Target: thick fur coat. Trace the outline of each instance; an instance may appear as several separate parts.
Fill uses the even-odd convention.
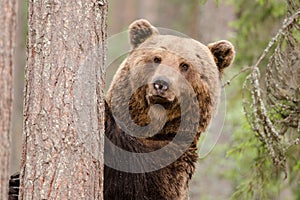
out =
[[[116,167],[105,166],[105,199],[110,200],[128,199],[137,200],[178,200],[189,199],[189,183],[194,173],[197,160],[197,143],[200,135],[207,127],[217,107],[221,88],[220,79],[224,69],[232,63],[234,56],[233,46],[227,41],[219,41],[206,46],[192,39],[168,35],[161,35],[147,20],[137,20],[129,27],[130,41],[133,49],[121,65],[113,80],[106,99],[106,136],[114,145],[105,145],[105,160],[111,160]],[[134,155],[122,160],[123,154],[115,150],[115,145],[131,153],[152,153],[167,147],[167,151],[155,157],[148,156],[140,157]]]

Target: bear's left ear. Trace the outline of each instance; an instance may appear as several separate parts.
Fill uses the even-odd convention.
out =
[[[222,41],[219,41],[209,44],[208,47],[213,55],[217,66],[218,67],[220,72],[222,73],[225,68],[231,65],[233,61],[235,56],[235,52],[234,47],[230,42],[225,40],[220,40]]]
[[[137,47],[147,39],[153,35],[158,34],[158,30],[150,24],[147,20],[143,19],[141,19],[133,22],[129,27],[129,34],[131,45],[135,48]]]

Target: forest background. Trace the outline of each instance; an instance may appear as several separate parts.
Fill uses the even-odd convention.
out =
[[[279,30],[288,14],[288,3],[294,2],[297,12],[300,8],[300,1],[266,0],[255,0],[251,1],[243,0],[206,1],[194,0],[181,1],[177,0],[128,0],[122,2],[115,0],[109,0],[108,37],[126,30],[129,24],[136,19],[143,18],[148,19],[154,26],[172,29],[181,32],[206,44],[222,39],[227,39],[233,43],[237,53],[235,63],[226,72],[223,78],[224,83],[238,73],[239,75],[226,86],[226,116],[225,123],[217,143],[209,154],[204,156],[199,160],[196,174],[191,186],[191,200],[217,199],[300,199],[300,146],[296,145],[284,152],[286,160],[283,167],[275,164],[266,146],[253,129],[246,117],[243,107],[243,83],[251,71],[249,67],[254,65],[263,53],[268,44]],[[19,6],[19,31],[17,36],[18,40],[16,52],[17,63],[15,73],[15,93],[12,131],[13,149],[11,161],[11,174],[19,170],[22,143],[22,123],[24,76],[26,37],[27,29],[26,25],[27,5],[23,0],[24,4]],[[263,73],[269,59],[260,63],[260,67]],[[292,130],[294,135],[300,135],[299,128]],[[299,42],[299,32],[296,37]],[[299,25],[299,17],[297,20]]]

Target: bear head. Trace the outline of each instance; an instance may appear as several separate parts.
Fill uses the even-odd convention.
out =
[[[224,40],[212,43],[207,46],[191,38],[160,34],[158,30],[147,21],[142,19],[132,23],[129,28],[129,34],[132,50],[121,65],[113,80],[106,99],[118,124],[125,132],[140,137],[146,138],[161,137],[166,138],[166,135],[174,136],[180,125],[185,122],[186,130],[192,132],[196,132],[198,136],[207,127],[212,116],[217,107],[218,102],[221,90],[221,77],[223,72],[226,67],[230,66],[234,58],[235,53],[233,45],[229,42]]]

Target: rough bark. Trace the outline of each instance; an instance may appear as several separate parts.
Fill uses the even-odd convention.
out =
[[[9,172],[9,166],[10,144],[10,131],[12,111],[13,87],[13,66],[14,64],[13,55],[15,43],[16,25],[16,20],[17,0],[2,0],[0,3],[0,95],[0,160],[0,199],[7,199],[8,192]]]
[[[103,111],[104,67],[106,32],[107,3],[100,0],[89,1],[81,0],[73,0],[69,1],[59,0],[52,1],[44,0],[37,1],[29,0],[28,5],[28,41],[25,89],[24,118],[24,141],[21,175],[21,186],[20,195],[21,199],[102,199],[103,181],[103,169],[104,115]]]

